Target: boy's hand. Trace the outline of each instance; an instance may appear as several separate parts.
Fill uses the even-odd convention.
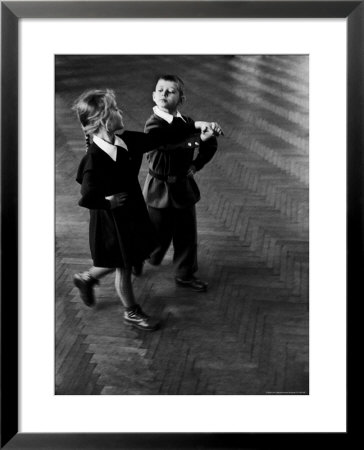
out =
[[[109,207],[112,209],[114,209],[121,206],[126,202],[128,194],[124,192],[123,193],[119,193],[111,196],[106,197],[106,199],[110,201],[111,206]]]
[[[201,132],[200,137],[201,141],[206,141],[215,135],[214,134],[213,130],[211,128],[207,128]]]
[[[207,133],[208,136],[211,137],[209,134],[209,130],[212,131],[214,136],[224,135],[223,131],[220,125],[216,122],[210,122],[199,121],[195,122],[195,128],[201,130],[201,138],[203,134]]]

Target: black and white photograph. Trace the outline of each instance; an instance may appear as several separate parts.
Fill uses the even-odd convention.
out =
[[[166,54],[160,55],[114,54],[55,54],[55,370],[54,391],[56,395],[264,395],[310,395],[309,335],[309,54]]]
[[[309,446],[311,439],[327,448],[328,438],[344,449],[349,435],[349,338],[348,299],[359,298],[363,256],[363,129],[362,122],[364,1],[219,1],[25,1],[1,1],[1,401],[0,448],[126,448],[212,448],[216,449],[272,447],[293,448]]]

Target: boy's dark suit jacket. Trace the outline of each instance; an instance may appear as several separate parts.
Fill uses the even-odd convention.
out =
[[[195,129],[195,133],[179,144],[174,144],[160,147],[157,149],[149,152],[147,156],[150,171],[146,179],[143,192],[147,205],[156,208],[165,208],[170,207],[179,208],[183,208],[191,206],[198,202],[200,198],[200,192],[195,180],[192,176],[187,177],[187,171],[193,164],[198,172],[207,163],[211,160],[217,149],[217,139],[213,137],[206,141],[202,142],[199,136],[200,132]],[[179,118],[174,118],[171,124],[154,114],[147,121],[145,127],[145,132],[149,134],[157,130],[169,133],[174,129],[176,133],[183,127],[191,129],[191,124],[195,123],[190,117],[183,116],[185,122]],[[173,182],[164,181],[169,176],[175,176],[176,180]],[[194,158],[195,150],[199,150],[197,156]]]

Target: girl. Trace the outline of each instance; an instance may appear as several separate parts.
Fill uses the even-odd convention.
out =
[[[157,244],[139,184],[138,174],[143,152],[149,151],[163,144],[185,142],[186,148],[191,145],[185,137],[191,135],[191,141],[195,140],[196,128],[202,129],[201,140],[207,140],[213,135],[213,131],[207,127],[205,121],[183,126],[169,134],[156,130],[148,135],[131,131],[124,131],[123,116],[117,105],[114,92],[110,90],[92,90],[84,93],[77,99],[73,107],[77,114],[86,137],[87,151],[79,166],[76,181],[81,184],[81,198],[78,205],[90,209],[89,242],[94,265],[87,272],[74,275],[74,283],[79,290],[81,298],[88,307],[95,306],[95,301],[93,289],[98,280],[111,271],[116,271],[115,284],[116,290],[125,309],[123,318],[125,322],[140,329],[155,330],[159,323],[144,313],[134,297],[131,280],[132,268],[140,266],[141,262],[148,257]],[[122,130],[122,136],[114,134],[118,130]],[[168,146],[170,152],[173,146]]]

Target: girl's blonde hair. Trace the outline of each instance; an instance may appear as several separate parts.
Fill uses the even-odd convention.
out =
[[[116,107],[116,100],[114,91],[109,89],[103,90],[89,90],[83,93],[74,103],[72,108],[77,114],[82,126],[84,132],[87,137],[95,133],[102,127],[107,127],[111,111],[111,107]]]

